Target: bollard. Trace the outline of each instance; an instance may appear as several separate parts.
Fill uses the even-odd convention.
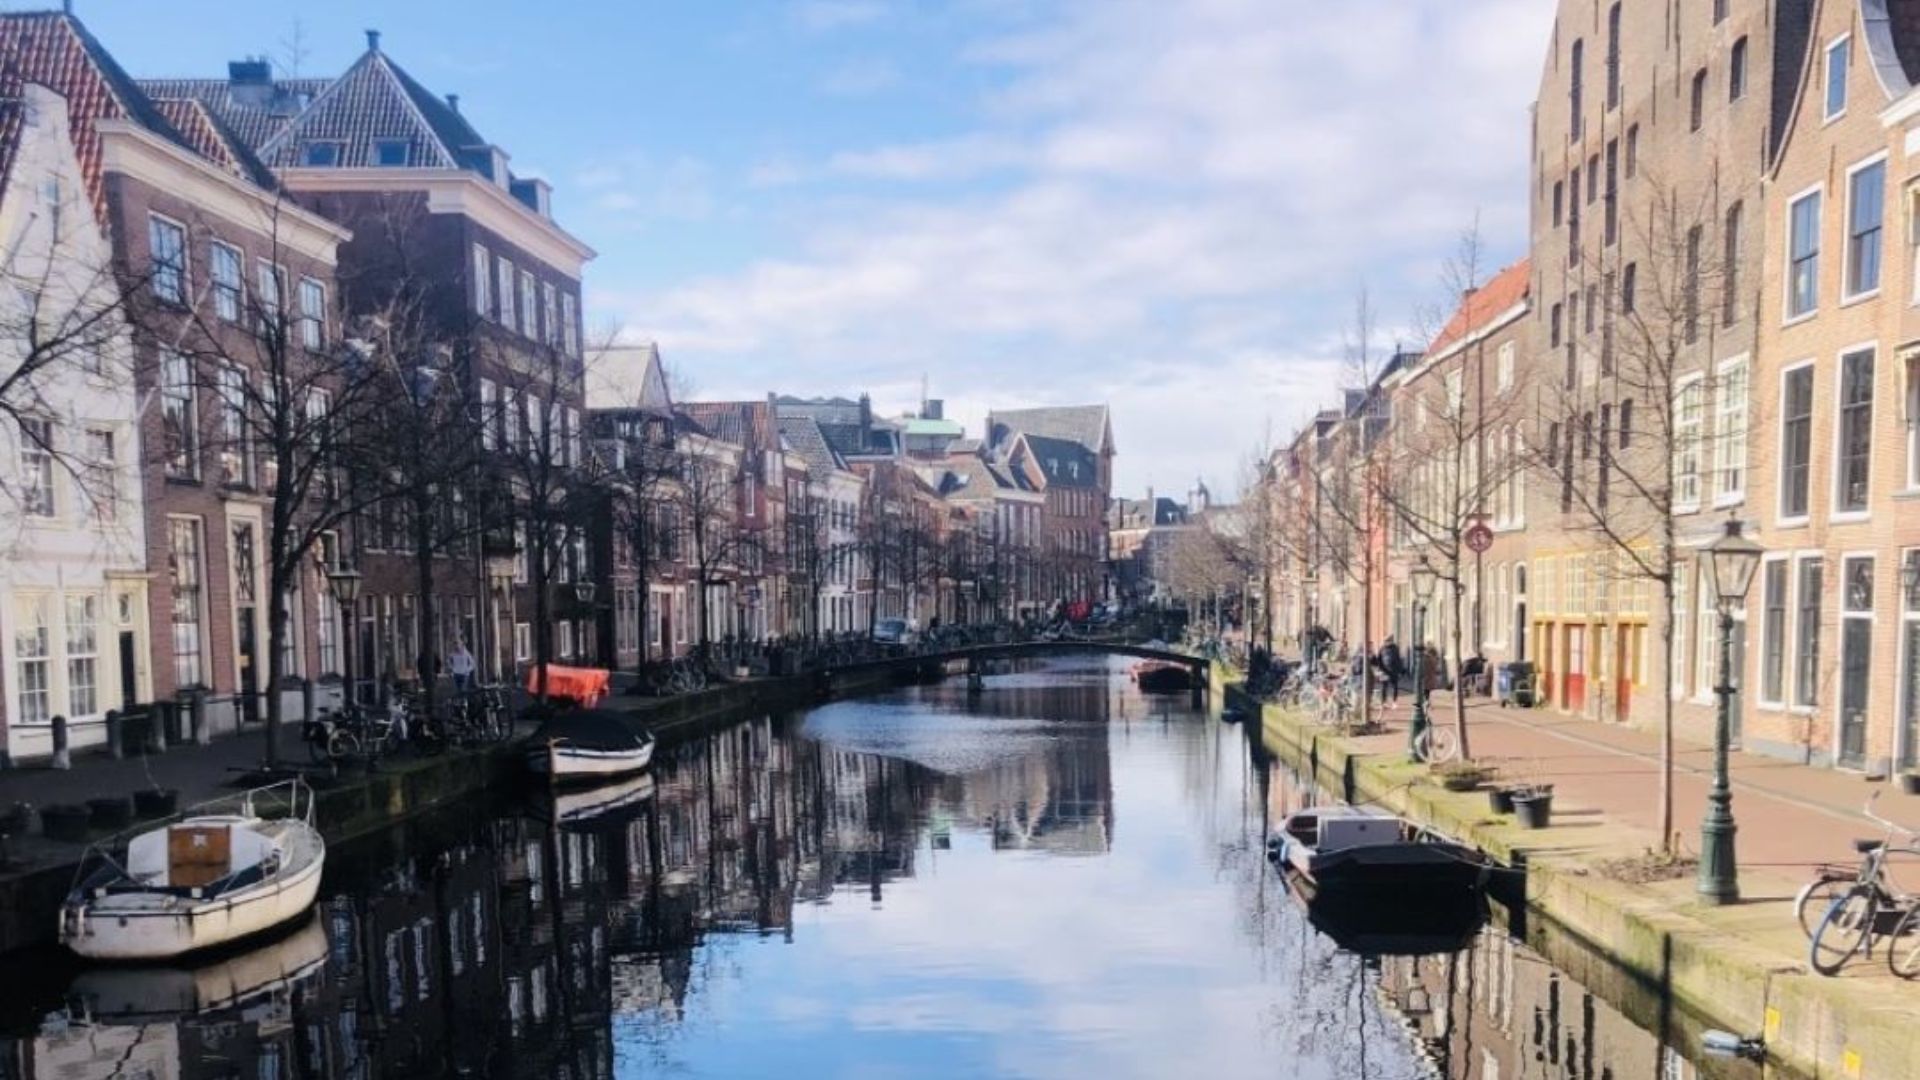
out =
[[[211,734],[208,728],[206,713],[206,694],[196,693],[191,696],[189,704],[189,727],[192,740],[198,745],[205,746],[211,743]]]
[[[110,757],[116,760],[124,758],[124,746],[123,717],[119,709],[109,709],[104,716],[106,743]]]
[[[303,678],[301,682],[302,700],[302,722],[312,722],[316,717],[316,692],[314,683],[311,678]]]
[[[69,743],[68,721],[63,715],[54,715],[51,722],[51,735],[53,754],[51,768],[58,770],[69,770],[71,766]]]
[[[175,719],[177,704],[164,702],[154,702],[145,711],[147,719],[145,726],[148,754],[163,754],[167,751],[169,735],[168,727]]]

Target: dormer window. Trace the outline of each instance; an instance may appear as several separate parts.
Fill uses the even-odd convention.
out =
[[[333,141],[314,141],[305,144],[303,152],[303,165],[310,167],[337,167],[341,161],[343,147],[340,143]]]
[[[372,148],[373,164],[378,167],[405,167],[410,164],[410,144],[407,140],[393,139],[374,140]]]

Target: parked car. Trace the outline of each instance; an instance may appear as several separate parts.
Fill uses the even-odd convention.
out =
[[[883,618],[876,622],[872,637],[876,643],[892,646],[907,646],[913,644],[917,634],[912,624],[904,618]]]

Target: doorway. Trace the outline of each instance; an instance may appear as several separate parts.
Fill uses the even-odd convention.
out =
[[[122,710],[131,709],[137,702],[138,677],[137,672],[137,649],[136,632],[124,629],[118,633],[118,661]]]
[[[236,615],[239,717],[242,722],[252,722],[258,719],[256,712],[258,685],[256,656],[257,650],[257,637],[255,627],[255,608],[248,606],[237,608]]]

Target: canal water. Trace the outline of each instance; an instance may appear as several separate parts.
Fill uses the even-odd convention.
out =
[[[1247,733],[1173,699],[1140,696],[1121,662],[1083,658],[996,675],[974,696],[958,680],[744,722],[662,754],[646,781],[553,803],[540,795],[423,818],[333,851],[315,918],[280,940],[191,968],[86,969],[51,951],[0,960],[0,1078],[502,1076],[543,1077],[974,1077],[1631,1078],[1759,1075],[1686,1060],[1680,1027],[1642,994],[1621,1010],[1493,925],[1328,938],[1264,858],[1263,836],[1275,811],[1313,795],[1249,744]]]

